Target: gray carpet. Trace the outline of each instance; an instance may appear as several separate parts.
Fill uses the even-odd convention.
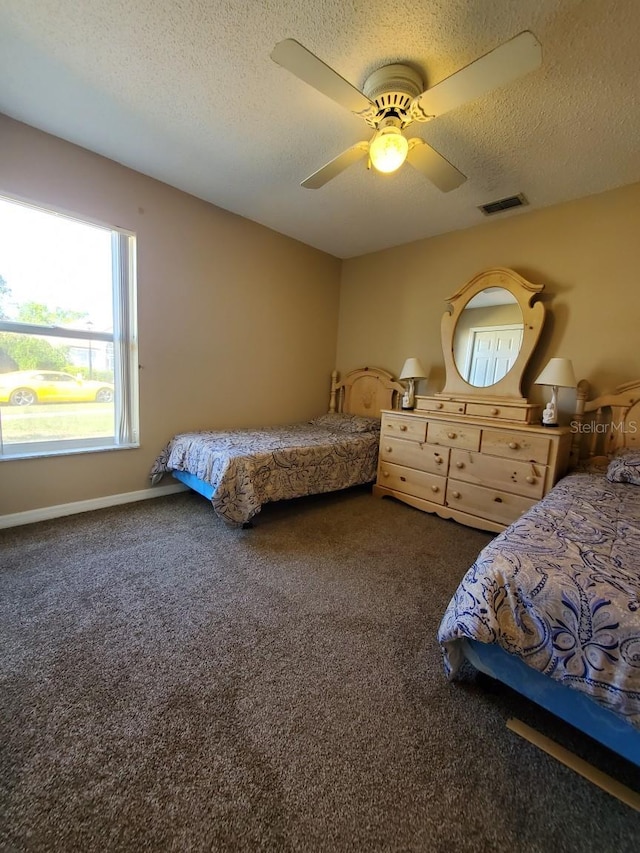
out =
[[[639,850],[640,815],[506,730],[505,719],[514,714],[638,790],[638,770],[508,690],[470,673],[456,684],[445,681],[435,637],[439,619],[461,575],[490,536],[386,500],[375,500],[365,488],[348,492],[267,506],[251,530],[231,530],[218,521],[206,499],[188,493],[0,532],[2,624],[0,847],[2,851],[453,851],[592,851],[620,853]]]

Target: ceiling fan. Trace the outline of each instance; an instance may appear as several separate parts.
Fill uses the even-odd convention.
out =
[[[368,155],[370,164],[380,172],[395,172],[406,160],[443,192],[453,190],[465,181],[466,177],[446,159],[419,137],[406,139],[402,131],[415,121],[426,122],[506,84],[540,67],[542,56],[541,46],[531,31],[524,31],[425,91],[421,75],[412,67],[402,64],[393,64],[382,67],[368,77],[361,92],[297,41],[288,38],[277,44],[270,55],[274,61],[317,90],[362,118],[375,131],[370,141],[359,141],[304,180],[301,186],[313,189],[320,188],[351,165]]]

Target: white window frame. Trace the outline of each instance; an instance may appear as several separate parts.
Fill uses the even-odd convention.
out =
[[[3,444],[2,435],[2,421],[0,412],[0,461],[38,457],[135,448],[140,446],[139,429],[138,360],[136,262],[136,239],[134,233],[81,216],[3,195],[2,200],[17,204],[22,204],[43,212],[59,216],[111,232],[113,332],[88,331],[24,323],[0,319],[0,331],[81,341],[96,340],[112,343],[114,359],[114,437],[59,439],[46,441]]]

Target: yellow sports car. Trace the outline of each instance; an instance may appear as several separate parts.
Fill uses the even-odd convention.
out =
[[[67,373],[43,370],[21,371],[0,374],[0,403],[7,403],[17,406],[29,406],[37,403],[90,402],[112,402],[114,395],[113,385],[100,381],[79,379]]]

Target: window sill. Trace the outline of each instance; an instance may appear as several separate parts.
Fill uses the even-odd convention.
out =
[[[26,448],[17,450],[14,452],[4,452],[0,457],[0,462],[40,458],[47,458],[61,456],[66,456],[90,453],[136,449],[140,447],[139,442],[116,445],[98,445],[69,448],[52,448],[48,449]]]

